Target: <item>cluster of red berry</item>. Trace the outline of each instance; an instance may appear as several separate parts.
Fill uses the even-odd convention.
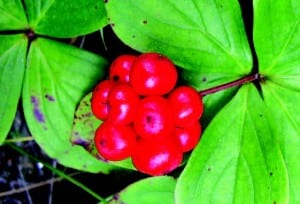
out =
[[[178,75],[176,68],[170,59],[158,53],[145,53],[138,56],[130,55],[122,55],[115,59],[112,63],[109,70],[109,79],[101,81],[95,88],[92,95],[91,106],[94,115],[98,118],[103,121],[96,131],[94,141],[99,154],[105,159],[113,161],[118,161],[131,157],[133,163],[137,170],[150,175],[160,175],[168,173],[173,170],[181,164],[184,153],[193,149],[197,143],[201,134],[201,126],[199,120],[203,111],[203,105],[201,96],[196,90],[188,86],[176,86]]]

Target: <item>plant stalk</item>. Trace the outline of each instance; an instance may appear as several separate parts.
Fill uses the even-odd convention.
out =
[[[218,92],[235,86],[238,86],[261,79],[261,78],[260,74],[256,73],[255,74],[249,75],[246,76],[241,78],[234,81],[219,85],[219,86],[214,87],[200,91],[199,92],[199,93],[202,97],[206,95]]]

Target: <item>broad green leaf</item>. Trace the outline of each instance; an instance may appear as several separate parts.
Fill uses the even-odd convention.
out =
[[[163,0],[158,1],[128,0],[109,0],[105,5],[107,10],[109,21],[114,31],[121,40],[131,47],[142,52],[154,51],[164,54],[173,60],[175,64],[182,68],[181,72],[181,76],[187,84],[194,86],[198,90],[202,90],[231,81],[235,80],[251,72],[252,62],[251,54],[245,32],[238,1],[234,0],[222,1],[215,1],[209,0],[195,1],[177,0],[179,1]],[[213,95],[205,98],[209,98],[211,106],[206,106],[207,115],[212,116],[222,104],[218,95]],[[222,103],[228,101],[234,93],[235,89],[232,89],[225,93],[226,98],[222,99]]]
[[[98,30],[107,25],[107,18],[105,9],[103,1],[97,0],[87,0],[83,1],[79,0],[66,0],[62,1],[58,0],[45,0],[41,1],[29,0],[25,0],[25,4],[27,13],[28,13],[29,23],[32,29],[38,34],[57,37],[74,37],[92,32]]]
[[[254,11],[255,15],[254,22],[254,38],[255,48],[259,59],[260,73],[274,82],[298,91],[300,90],[299,75],[300,77],[300,57],[299,59],[300,51],[300,1],[296,0],[288,0],[284,1],[280,0],[254,0]]]
[[[271,117],[270,123],[272,126],[274,136],[278,141],[282,152],[288,175],[289,183],[289,203],[300,203],[300,165],[299,161],[300,155],[300,108],[299,104],[300,98],[300,92],[295,91],[284,87],[270,81],[267,81],[262,85],[264,100],[269,109],[272,114],[272,119]],[[300,80],[298,77],[298,81]]]
[[[0,31],[11,30],[19,30],[27,28],[28,26],[26,17],[22,3],[22,1],[18,0],[0,0]]]
[[[92,172],[109,172],[110,166],[99,162],[93,157],[80,145],[72,144],[70,138],[74,113],[77,105],[82,97],[91,90],[98,80],[102,78],[104,73],[104,69],[108,63],[102,58],[98,56],[68,45],[51,40],[39,38],[32,42],[29,52],[23,92],[23,104],[26,120],[33,136],[37,142],[48,155],[56,159],[63,165],[81,170]]]
[[[152,177],[141,180],[130,185],[122,191],[114,196],[109,202],[111,204],[140,204],[174,204],[174,193],[176,182],[174,178],[167,176],[162,176],[158,177]]]
[[[219,204],[234,203],[238,204],[243,203],[251,204],[264,203],[288,203],[288,197],[289,183],[287,177],[286,167],[283,158],[278,142],[278,135],[273,135],[273,131],[268,121],[272,118],[258,92],[253,85],[244,85],[233,98],[215,117],[205,131],[199,144],[193,152],[184,170],[178,180],[175,192],[175,197],[176,203],[180,204],[191,203],[189,204],[208,203]]]
[[[130,159],[115,162],[111,161],[108,161],[103,158],[101,158],[96,149],[94,142],[94,135],[96,130],[102,122],[94,116],[91,110],[90,99],[91,101],[92,92],[91,92],[85,96],[80,102],[76,110],[74,118],[72,131],[71,134],[71,140],[73,144],[77,144],[82,146],[94,157],[100,160],[98,161],[100,162],[104,162],[108,164],[111,164],[117,167],[127,168],[128,169],[135,170],[135,169]]]
[[[273,116],[271,122],[274,136],[278,138],[280,146],[286,166],[289,182],[289,199],[288,203],[300,203],[300,198],[299,194],[300,185],[298,181],[300,180],[299,175],[300,166],[298,161],[300,156],[300,120],[299,116],[300,112],[299,104],[300,98],[300,62],[299,58],[300,52],[300,28],[299,24],[300,20],[300,2],[296,0],[289,0],[285,1],[275,0],[260,1],[256,0],[254,3],[255,14],[254,23],[254,38],[255,46],[259,60],[260,69],[262,74],[266,79],[262,84],[264,100]]]
[[[22,35],[10,35],[12,36],[4,35],[0,35],[0,90],[0,94],[2,97],[0,105],[0,144],[4,141],[11,127],[14,118],[16,113],[17,106],[19,99],[22,85],[25,66],[26,53],[27,45],[27,41],[25,36],[21,34]]]
[[[237,0],[219,1],[206,0],[202,1],[192,1],[180,0],[176,1],[164,0],[157,1],[129,0],[117,1],[119,0],[110,0],[105,4],[107,11],[109,20],[112,27],[120,39],[130,46],[142,52],[153,51],[159,52],[164,54],[171,58],[176,64],[185,69],[193,70],[194,77],[202,78],[205,77],[207,86],[211,86],[210,82],[220,78],[222,81],[224,76],[228,80],[236,79],[240,75],[248,74],[252,65],[251,53],[248,45],[240,10]],[[198,88],[201,85],[197,84]]]

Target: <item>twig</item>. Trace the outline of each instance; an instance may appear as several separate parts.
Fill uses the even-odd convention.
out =
[[[50,190],[49,195],[48,204],[51,204],[52,202],[52,198],[54,183],[54,179],[53,179],[55,175],[53,171],[52,173],[52,180],[51,178],[52,182],[50,183],[50,187],[49,192]],[[56,168],[57,166],[57,161],[53,160],[52,164],[53,168]]]
[[[22,181],[23,188],[26,193],[26,195],[27,199],[30,204],[33,204],[33,202],[30,194],[29,191],[26,180],[25,179],[23,174],[21,165],[18,165],[18,169],[20,177]]]
[[[51,184],[51,183],[60,181],[64,179],[65,178],[58,177],[56,178],[52,178],[48,180],[33,184],[26,186],[25,186],[21,188],[10,190],[11,191],[0,192],[0,197],[8,196],[11,195],[16,194],[23,193],[23,192],[28,190],[28,191],[36,188],[41,187],[45,185]],[[78,172],[74,173],[69,175],[71,176],[75,176],[73,175],[78,174]]]
[[[7,139],[3,142],[8,143],[12,143],[21,142],[32,141],[33,139],[33,137],[31,136],[25,136],[23,137],[24,136],[15,138]]]
[[[204,96],[210,94],[227,89],[235,86],[239,86],[243,84],[255,81],[261,79],[261,76],[257,73],[255,74],[251,74],[253,75],[246,76],[237,80],[227,83],[214,87],[204,90],[203,90],[198,93],[202,96]]]
[[[31,155],[22,149],[15,145],[10,143],[7,144],[12,148],[21,154],[25,155],[31,159],[38,162],[42,162],[46,168],[50,169],[51,171],[57,175],[62,177],[81,189],[96,199],[105,203],[107,203],[105,199],[100,196],[95,192],[86,186],[82,183],[70,176],[66,174],[58,169],[53,168],[50,164],[43,162],[39,159]]]
[[[107,51],[107,47],[104,37],[104,33],[102,28],[100,31],[100,34],[101,38],[105,51]]]

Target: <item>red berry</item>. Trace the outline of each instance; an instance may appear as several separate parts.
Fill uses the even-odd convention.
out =
[[[110,110],[108,116],[108,120],[116,124],[128,124],[132,122],[135,116],[136,106],[139,100],[138,96],[135,92],[132,87],[125,83],[121,83],[119,84],[114,86],[111,90],[108,97],[108,101],[110,108]]]
[[[176,88],[168,95],[169,102],[171,105],[172,110],[175,117],[175,124],[178,126],[183,126],[183,127],[189,124],[193,124],[195,121],[199,120],[203,112],[203,106],[202,99],[200,95],[194,88],[187,86],[180,86]]]
[[[131,156],[134,150],[136,143],[136,135],[131,126],[117,126],[107,121],[105,121],[100,125],[96,131],[94,139],[95,144],[96,148],[101,156],[105,159],[113,161],[117,161],[125,159]]]
[[[95,116],[96,117],[101,120],[105,120],[108,116],[109,111],[108,98],[109,93],[113,86],[115,86],[115,84],[113,81],[109,80],[104,80],[99,83],[98,84],[93,91],[91,101],[91,107],[92,111]]]
[[[175,127],[171,111],[170,110],[168,102],[166,99],[160,96],[148,96],[141,100],[138,105],[134,121],[134,128],[138,135],[143,138],[150,138],[165,137],[170,135]]]
[[[177,75],[177,71],[174,65],[171,60],[164,56],[160,54],[156,53],[144,53],[137,57],[132,66],[130,76],[130,82],[132,86],[138,94],[143,95],[163,95],[167,93],[173,89],[177,81],[178,76]]]
[[[142,139],[138,140],[136,148],[132,156],[132,161],[136,169],[142,172],[153,176],[157,176],[169,173],[180,165],[182,161],[183,157],[181,150],[177,143],[169,138],[170,139],[165,139],[159,140],[155,139],[147,140]]]
[[[114,81],[123,82],[129,82],[129,78],[131,67],[133,62],[136,58],[136,56],[132,55],[121,55],[115,59],[111,64],[109,70],[109,78]]]
[[[188,125],[184,127],[176,127],[175,130],[174,135],[181,147],[181,151],[183,152],[187,152],[193,149],[197,144],[199,140],[201,133],[201,126],[199,121],[196,122]]]

